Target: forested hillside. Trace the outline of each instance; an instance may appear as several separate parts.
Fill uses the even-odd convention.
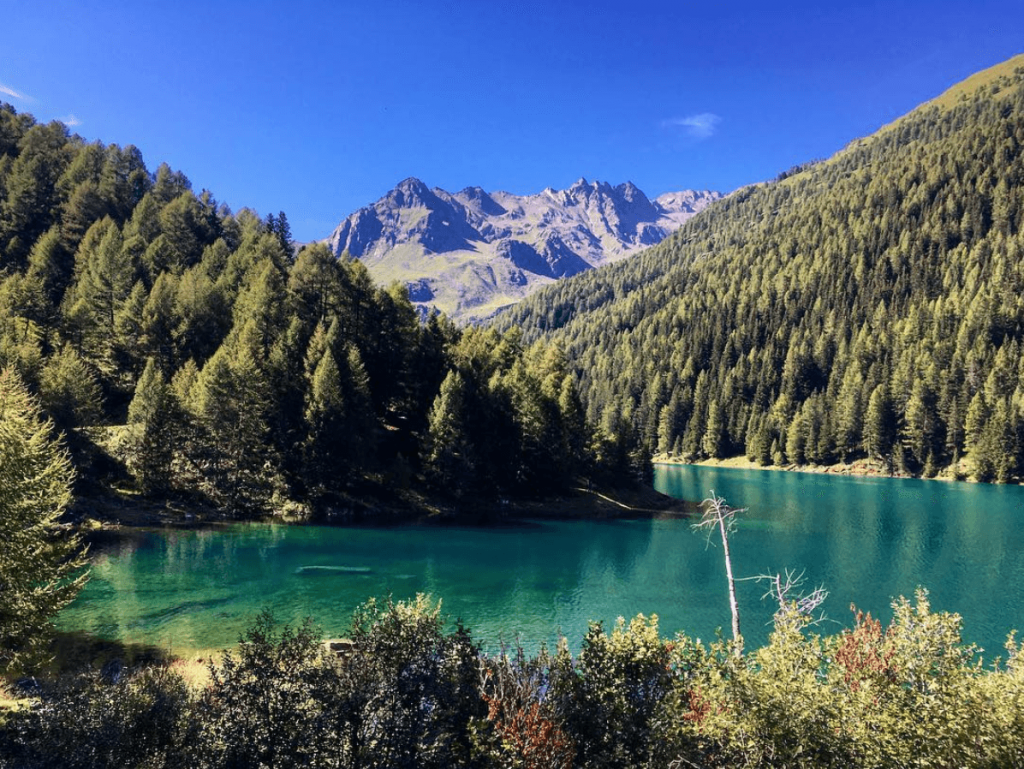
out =
[[[563,341],[578,371],[589,416],[609,431],[628,424],[648,450],[694,459],[744,454],[761,463],[829,463],[866,455],[926,476],[954,463],[982,480],[1017,481],[1024,469],[1024,128],[1024,56],[976,76],[867,139],[855,142],[830,160],[794,169],[771,183],[745,188],[692,219],[667,241],[631,260],[551,286],[501,317],[498,328],[522,327],[528,337]]]
[[[262,218],[246,208],[234,213],[205,190],[196,195],[188,178],[164,165],[149,173],[137,148],[86,142],[58,122],[43,125],[5,105],[0,108],[0,369],[15,369],[68,439],[82,488],[101,491],[114,486],[162,497],[178,493],[237,514],[340,509],[362,496],[425,489],[447,496],[557,492],[584,468],[614,474],[625,467],[614,441],[591,445],[565,355],[558,346],[521,347],[518,332],[460,331],[440,317],[421,325],[403,287],[377,288],[360,262],[337,260],[325,245],[312,245],[294,255],[285,214]]]

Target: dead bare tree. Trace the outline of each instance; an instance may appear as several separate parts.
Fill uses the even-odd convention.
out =
[[[723,498],[716,496],[712,488],[709,497],[702,502],[703,512],[701,520],[694,525],[694,529],[707,531],[708,543],[710,544],[712,533],[716,527],[721,535],[729,595],[734,646],[734,653],[738,656],[742,655],[743,642],[740,627],[740,619],[729,547],[729,536],[735,529],[735,517],[737,513],[745,512],[747,508],[739,509],[730,507]]]
[[[798,574],[788,569],[782,574],[763,574],[753,579],[759,582],[767,582],[769,587],[762,599],[771,597],[778,605],[775,618],[783,616],[788,612],[793,611],[813,624],[821,620],[824,616],[814,617],[815,612],[828,596],[828,592],[823,585],[806,594],[798,592],[804,583],[804,572]]]

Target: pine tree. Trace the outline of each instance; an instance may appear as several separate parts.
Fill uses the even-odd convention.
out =
[[[938,414],[936,393],[919,377],[915,382],[905,408],[902,434],[906,445],[917,468],[923,468],[929,458],[940,455],[943,443],[940,433],[941,427]]]
[[[168,387],[161,371],[154,358],[149,358],[136,386],[134,396],[128,408],[127,420],[128,424],[141,424],[154,421],[165,407],[165,401],[168,394]]]
[[[705,431],[701,441],[701,449],[704,455],[711,458],[720,458],[725,455],[726,445],[725,425],[721,407],[717,398],[712,398],[709,406]]]
[[[670,453],[676,441],[682,434],[685,427],[687,414],[682,394],[678,388],[673,391],[666,405],[662,407],[658,422],[658,452],[663,453]]]
[[[759,416],[751,415],[751,424],[748,428],[749,455],[752,461],[756,461],[760,465],[764,466],[772,464],[772,442],[767,427],[767,418],[763,415]]]
[[[176,319],[176,325],[171,336],[178,359],[191,359],[201,362],[208,360],[224,340],[231,327],[230,311],[224,295],[206,271],[207,266],[205,262],[188,270],[176,281],[168,280],[169,284],[176,283],[177,287],[172,315],[162,308],[154,314],[162,319]],[[158,291],[155,284],[152,292]]]
[[[166,489],[171,483],[171,466],[175,451],[181,438],[179,427],[184,417],[178,410],[176,401],[155,359],[149,358],[136,386],[135,393],[128,409],[129,466],[140,485],[147,491]]]
[[[20,151],[4,180],[4,198],[0,202],[0,260],[5,260],[2,266],[22,267],[32,245],[38,237],[53,225],[59,210],[56,184],[71,158],[67,128],[55,121],[45,125],[38,124],[29,129],[19,142]]]
[[[1017,471],[1016,460],[1018,451],[1017,440],[1017,424],[1019,419],[1007,398],[1000,398],[996,402],[989,418],[973,443],[969,454],[976,479],[984,481],[996,481],[1002,483],[1012,480]]]
[[[108,218],[89,230],[78,255],[80,275],[70,294],[72,301],[67,312],[69,319],[81,335],[83,348],[87,355],[106,371],[115,371],[114,348],[116,336],[115,320],[118,312],[128,298],[136,279],[136,271],[123,247],[123,240],[115,223]],[[99,241],[94,248],[90,247],[94,241],[93,230],[101,227]]]
[[[51,618],[75,597],[87,578],[81,571],[86,562],[79,537],[68,535],[56,526],[71,500],[73,470],[67,454],[51,437],[52,425],[41,420],[38,407],[16,375],[9,371],[0,372],[0,596],[0,669],[34,665],[44,655],[49,635]]]
[[[204,232],[202,211],[199,202],[192,193],[188,192],[180,195],[166,205],[159,214],[161,236],[164,240],[168,249],[166,258],[160,267],[179,274],[197,262],[207,241],[209,233]]]
[[[148,194],[143,196],[132,212],[131,217],[124,228],[125,241],[129,241],[133,238],[139,238],[143,247],[148,247],[161,233],[161,228],[159,216],[160,210],[160,204],[154,195]],[[155,279],[156,275],[151,273],[151,279]],[[156,265],[147,265],[152,268]]]
[[[708,391],[708,377],[706,371],[701,371],[697,379],[694,394],[693,408],[683,438],[683,451],[686,456],[695,457],[701,455],[703,448],[703,438],[706,432],[709,396]]]
[[[270,260],[259,262],[259,267],[246,277],[252,282],[238,296],[233,309],[236,329],[248,324],[258,347],[252,351],[262,359],[267,358],[273,345],[286,328],[287,322],[286,312],[287,308],[285,285],[278,267]]]
[[[330,323],[329,318],[337,316],[341,310],[343,287],[342,268],[326,244],[316,243],[303,248],[289,274],[287,287],[294,310],[310,327],[323,322]]]
[[[531,374],[521,358],[514,362],[510,370],[500,377],[500,381],[492,389],[501,389],[503,397],[510,403],[517,446],[513,465],[515,485],[533,491],[547,491],[558,475],[560,458],[557,454],[560,441],[555,425],[556,413],[552,403],[544,398],[541,384]]]
[[[424,449],[424,467],[435,486],[460,497],[465,488],[471,485],[470,477],[475,468],[475,458],[464,421],[465,381],[457,371],[451,371],[445,378],[429,414],[428,429]]]
[[[787,461],[792,464],[801,465],[806,462],[805,451],[809,440],[808,429],[808,419],[803,408],[793,418],[787,430],[785,450]]]
[[[0,321],[0,369],[12,369],[26,382],[38,382],[38,375],[43,363],[43,354],[42,347],[43,331],[38,325],[27,319],[11,316]]]
[[[565,461],[564,472],[571,476],[582,469],[584,461],[587,442],[587,427],[583,409],[572,374],[566,373],[559,388],[558,403],[562,433],[561,443]]]
[[[147,356],[143,343],[144,333],[142,319],[149,295],[142,281],[138,280],[121,306],[116,312],[114,320],[114,337],[111,341],[111,353],[114,363],[114,370],[112,378],[118,378],[122,383],[127,379],[134,379],[142,369]]]
[[[317,323],[309,339],[304,357],[303,366],[304,377],[307,385],[312,382],[315,372],[323,357],[325,352],[329,350],[333,353],[335,346],[328,343],[328,332],[322,321]]]
[[[196,386],[201,372],[194,360],[190,358],[172,375],[170,384],[171,392],[178,402],[194,413],[198,413],[197,394]]]
[[[269,382],[253,356],[253,348],[258,345],[256,331],[243,329],[237,336],[230,338],[204,366],[194,387],[198,417],[208,436],[216,458],[211,467],[211,491],[218,500],[238,511],[245,512],[265,509],[278,480],[272,459],[273,449],[268,439],[269,431],[268,415],[274,407]]]
[[[862,391],[863,383],[858,366],[852,365],[846,369],[837,398],[835,428],[835,447],[842,461],[846,462],[862,443],[863,414]]]
[[[979,390],[970,401],[964,423],[965,445],[968,452],[973,452],[981,441],[981,437],[990,417],[990,409],[983,391]]]
[[[90,367],[71,347],[65,346],[46,361],[40,372],[39,389],[40,401],[45,411],[62,429],[69,430],[79,426],[95,424],[102,419],[102,392],[96,377]]]
[[[316,494],[334,485],[339,478],[349,475],[349,469],[344,446],[352,437],[345,428],[346,416],[346,404],[342,388],[340,371],[332,353],[329,349],[324,349],[308,383],[304,416],[307,434],[303,447],[305,462],[303,473],[311,490]]]
[[[45,318],[35,318],[40,321],[44,320],[53,321],[52,315],[72,277],[74,269],[74,260],[72,254],[63,247],[58,226],[54,226],[35,242],[28,259],[27,274],[39,282],[43,292],[41,298],[45,298],[48,311]]]
[[[864,424],[864,435],[865,449],[870,455],[886,462],[887,466],[892,470],[894,461],[893,452],[897,428],[896,417],[887,386],[883,383],[875,388],[870,398]]]

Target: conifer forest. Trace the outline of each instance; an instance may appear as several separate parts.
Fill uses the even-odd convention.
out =
[[[522,328],[526,337],[561,341],[580,373],[580,387],[589,418],[605,428],[626,423],[645,451],[693,459],[743,455],[761,464],[828,464],[866,455],[908,472],[930,477],[948,466],[982,481],[1016,481],[1024,468],[1024,299],[1024,67],[1004,67],[981,88],[953,91],[825,160],[793,169],[772,182],[741,189],[683,226],[670,239],[633,259],[556,284],[522,303],[498,320],[498,328]]]

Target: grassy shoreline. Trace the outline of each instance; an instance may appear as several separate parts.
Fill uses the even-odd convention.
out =
[[[895,469],[891,473],[882,461],[864,458],[827,465],[800,465],[796,464],[772,465],[762,465],[749,459],[743,455],[721,459],[705,459],[697,461],[684,461],[678,458],[664,455],[656,455],[652,460],[655,465],[691,465],[751,470],[763,470],[866,477],[896,478],[946,481],[951,483],[956,481],[975,483],[974,479],[970,477],[965,462],[944,467],[934,477],[928,477]]]

